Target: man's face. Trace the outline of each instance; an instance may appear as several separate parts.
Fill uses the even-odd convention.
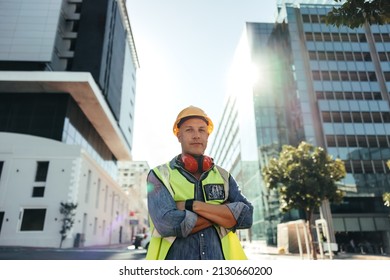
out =
[[[197,118],[191,118],[182,123],[180,127],[178,135],[177,134],[178,139],[181,144],[183,153],[187,153],[193,155],[203,155],[206,148],[209,135],[207,128],[207,124],[204,120]]]

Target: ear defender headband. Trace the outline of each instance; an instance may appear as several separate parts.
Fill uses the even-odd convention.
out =
[[[183,165],[184,169],[185,169],[191,173],[195,173],[198,172],[203,173],[203,172],[208,170],[214,165],[213,160],[212,158],[204,155],[198,156],[200,157],[195,157],[191,155],[187,154],[183,154],[182,156],[181,154],[181,161]]]

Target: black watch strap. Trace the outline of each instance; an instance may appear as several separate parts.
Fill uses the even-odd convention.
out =
[[[194,200],[192,199],[188,200],[186,200],[185,203],[185,209],[189,211],[193,212],[193,206]]]

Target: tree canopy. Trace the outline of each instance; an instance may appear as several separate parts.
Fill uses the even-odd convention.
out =
[[[61,236],[60,249],[62,246],[63,241],[67,238],[68,232],[72,229],[74,222],[75,210],[77,207],[77,203],[67,203],[61,202],[60,205],[60,212],[63,216],[62,220],[61,218],[62,224],[60,232]]]
[[[302,142],[297,148],[292,146],[284,145],[278,159],[274,158],[270,161],[269,165],[263,169],[264,178],[267,184],[270,189],[278,189],[281,201],[281,210],[285,212],[294,209],[299,209],[303,210],[307,213],[312,211],[320,206],[322,201],[327,199],[331,202],[340,202],[343,196],[342,192],[338,188],[336,182],[345,177],[346,173],[344,163],[339,159],[333,159],[323,148],[314,146],[306,142]]]
[[[366,22],[371,25],[372,24],[376,24],[381,25],[390,23],[390,0],[335,0],[333,1],[340,3],[344,2],[341,6],[333,7],[331,11],[327,15],[325,18],[325,23],[333,25],[339,27],[343,25],[351,28],[355,28],[363,26]]]

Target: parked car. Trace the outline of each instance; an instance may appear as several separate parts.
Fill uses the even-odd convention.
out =
[[[144,234],[144,238],[141,241],[140,246],[145,249],[147,250],[150,242],[151,236],[150,232],[148,232]]]

